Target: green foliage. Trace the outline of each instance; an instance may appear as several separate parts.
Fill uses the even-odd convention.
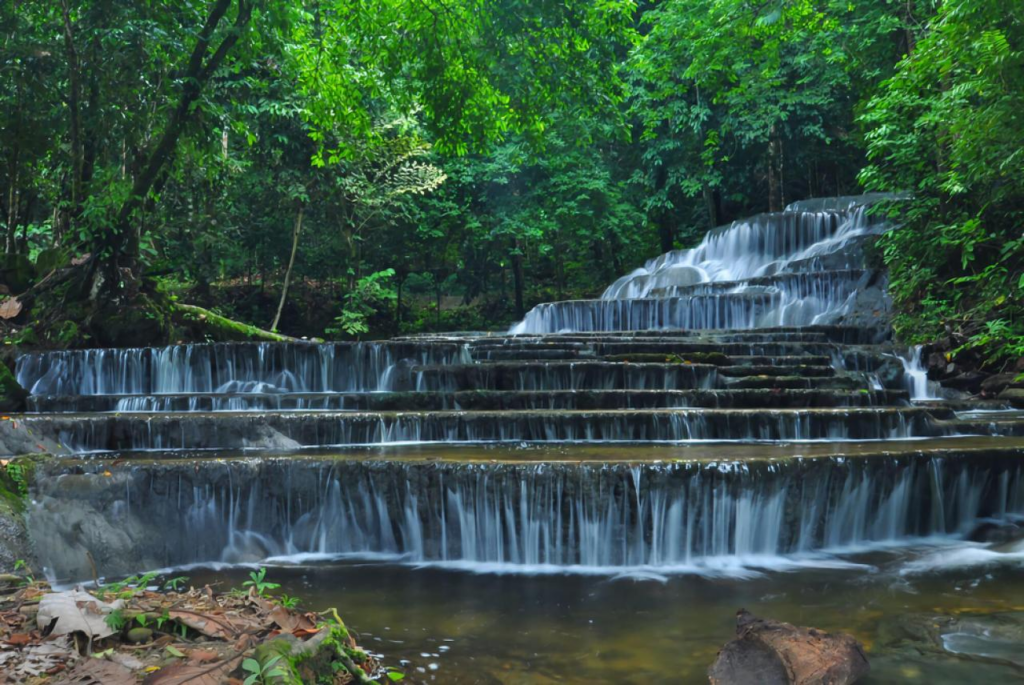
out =
[[[904,225],[883,238],[884,258],[890,269],[891,290],[899,312],[896,319],[897,332],[913,342],[949,337],[962,349],[978,349],[992,361],[1019,357],[1024,351],[1024,235],[1020,229],[1024,204],[1024,123],[1018,114],[1024,110],[1024,20],[996,0],[942,2],[912,51],[869,103],[861,122],[870,129],[867,135],[870,163],[861,174],[861,181],[870,189],[912,193],[908,200],[892,204],[889,211],[900,218]]]
[[[253,658],[246,658],[242,664],[242,669],[249,674],[244,681],[244,685],[252,685],[273,682],[273,679],[286,676],[287,674],[284,670],[276,667],[277,662],[283,658],[280,654],[269,659],[263,664]]]
[[[268,591],[280,588],[280,584],[270,582],[265,580],[267,571],[265,567],[260,567],[257,571],[249,572],[250,580],[243,582],[243,587],[248,587],[254,589],[259,596],[264,597]]]
[[[345,295],[342,312],[335,320],[334,325],[326,329],[326,333],[333,336],[342,335],[357,337],[370,331],[368,321],[381,307],[394,302],[397,298],[397,292],[390,284],[390,279],[396,274],[392,268],[367,275],[357,281],[354,288]]]
[[[23,498],[28,496],[29,492],[27,475],[28,471],[26,466],[15,461],[6,464],[6,474],[11,481],[14,487],[15,494]]]
[[[163,589],[178,592],[182,591],[188,582],[188,577],[184,576],[177,576],[165,580],[163,584]]]
[[[39,304],[31,325],[7,337],[11,344],[81,345],[109,327],[117,344],[138,344],[137,337],[283,340],[250,324],[271,322],[290,256],[296,209],[304,216],[280,329],[292,335],[357,338],[430,330],[504,327],[537,301],[598,295],[607,283],[660,251],[693,245],[711,226],[807,197],[858,192],[857,179],[869,189],[911,194],[890,208],[903,225],[881,241],[902,338],[919,342],[945,336],[996,361],[1019,355],[1024,331],[1024,240],[1019,229],[1024,198],[1022,19],[1000,0],[878,1],[612,0],[594,3],[521,2],[261,2],[230,0],[218,19],[207,2],[113,3],[67,3],[6,3],[1,8],[0,152],[5,282],[15,293],[90,256],[87,271],[104,293],[93,301],[109,305],[97,325],[67,285]],[[147,298],[149,278],[162,279],[165,300],[126,307],[126,300]]]
[[[31,585],[35,583],[35,579],[31,569],[27,562],[22,559],[16,559],[13,569],[15,573],[22,572],[25,574],[24,585]]]
[[[148,573],[138,576],[131,576],[120,581],[106,584],[97,587],[94,593],[99,599],[105,600],[109,594],[115,599],[130,599],[147,588],[158,575],[155,573]]]
[[[120,632],[129,622],[129,618],[125,616],[121,609],[114,609],[104,617],[104,621],[109,628],[115,632]]]

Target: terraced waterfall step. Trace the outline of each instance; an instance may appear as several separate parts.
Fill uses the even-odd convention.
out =
[[[983,520],[1024,514],[1024,452],[1021,441],[1009,439],[1003,447],[944,440],[925,443],[885,443],[873,452],[871,445],[809,445],[801,459],[779,446],[644,447],[639,461],[614,455],[608,446],[593,446],[594,457],[575,461],[561,448],[501,451],[478,448],[424,448],[417,458],[389,458],[387,453],[197,459],[60,459],[41,464],[28,521],[53,578],[65,581],[92,577],[91,560],[100,574],[111,575],[217,560],[230,563],[286,554],[345,555],[414,565],[449,564],[510,572],[543,564],[598,573],[697,571],[701,568],[731,567],[789,555],[810,562],[821,550],[886,548],[964,536]]]
[[[576,355],[605,354],[599,358],[544,360],[529,357],[550,344],[544,340],[483,336],[340,345],[286,344],[201,345],[133,350],[97,350],[28,355],[19,362],[18,375],[29,388],[64,392],[33,394],[28,403],[34,413],[19,417],[0,431],[0,450],[12,454],[37,448],[77,452],[246,449],[273,452],[343,445],[488,442],[493,443],[878,440],[955,435],[1019,435],[1024,419],[1020,414],[959,414],[937,402],[912,406],[901,359],[886,346],[831,343],[830,337],[855,337],[836,327],[810,330],[781,329],[774,332],[704,333],[556,336],[551,345]],[[512,350],[526,358],[494,360],[488,354]],[[772,346],[780,347],[789,354],[764,354]],[[676,350],[667,362],[659,346]],[[768,343],[777,334],[787,342]]]
[[[463,390],[451,392],[303,393],[215,393],[140,395],[40,396],[31,398],[30,409],[36,413],[92,413],[255,411],[368,411],[435,410],[610,409],[695,407],[716,408],[795,408],[899,405],[908,403],[909,393],[905,390],[861,390],[797,389],[781,391],[769,389],[663,390],[639,390],[625,389],[603,390],[519,391]]]
[[[879,440],[955,434],[962,424],[954,421],[954,414],[918,407],[847,407],[802,409],[679,409],[444,411],[358,412],[215,412],[23,415],[14,429],[9,422],[0,424],[0,435],[6,439],[14,431],[27,429],[36,440],[54,441],[75,452],[123,450],[159,450],[252,448],[278,451],[308,447],[396,443],[527,442],[613,442]],[[1024,435],[1024,421],[987,423],[989,434]]]

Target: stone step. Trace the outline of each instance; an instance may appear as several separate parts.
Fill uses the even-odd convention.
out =
[[[723,354],[729,356],[765,356],[776,357],[799,356],[830,356],[836,349],[834,344],[826,341],[805,342],[801,341],[748,341],[732,342],[695,339],[689,340],[653,340],[576,342],[555,344],[547,343],[508,344],[490,347],[470,347],[470,353],[474,359],[483,360],[502,357],[515,359],[520,352],[524,358],[536,351],[574,352],[580,356],[603,357],[642,354]]]
[[[91,413],[287,411],[353,411],[441,410],[622,409],[673,408],[782,408],[879,406],[906,404],[909,398],[907,390],[876,390],[866,391],[799,389],[779,391],[774,389],[720,390],[473,391],[443,392],[347,393],[322,393],[174,394],[147,396],[136,395],[38,396],[30,399],[30,410],[41,413]]]
[[[632,364],[598,361],[539,361],[535,362],[488,362],[464,365],[423,366],[413,367],[412,372],[416,380],[416,389],[424,391],[486,390],[534,390],[675,389],[712,388],[718,385],[717,367],[711,364],[653,363]]]
[[[762,377],[766,376],[779,377],[789,377],[822,378],[835,376],[835,369],[829,365],[780,365],[774,366],[756,365],[754,366],[726,366],[720,367],[718,373],[723,376],[730,377]]]
[[[20,444],[28,430],[35,440],[57,442],[73,453],[131,450],[249,449],[279,451],[331,446],[448,442],[610,442],[874,440],[946,435],[958,427],[945,416],[934,417],[932,409],[909,407],[795,409],[699,409],[475,411],[381,412],[287,412],[86,414],[21,415],[0,423],[0,450],[10,454],[9,444]]]
[[[729,380],[723,386],[732,389],[776,389],[780,390],[789,389],[823,389],[870,390],[870,385],[867,381],[851,376],[813,377],[789,376],[772,376],[764,375],[742,377]]]
[[[569,341],[581,342],[661,339],[667,341],[694,338],[723,342],[768,342],[777,341],[800,342],[830,342],[850,345],[863,344],[875,344],[888,338],[887,331],[854,326],[828,325],[766,327],[753,330],[694,330],[672,329],[637,330],[507,335],[491,335],[460,339],[474,347],[500,343],[504,341],[528,340],[552,342]],[[433,338],[429,334],[420,338],[409,338],[413,340],[451,342],[452,338],[442,337]]]
[[[969,419],[958,418],[936,421],[935,425],[943,434],[951,434],[982,436],[988,435],[1005,436],[1024,436],[1024,414],[1018,414],[986,418],[981,417]]]

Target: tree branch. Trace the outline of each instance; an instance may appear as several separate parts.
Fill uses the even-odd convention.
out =
[[[133,259],[137,246],[137,237],[132,236],[131,225],[132,218],[152,189],[163,168],[169,163],[177,146],[178,140],[193,112],[193,106],[205,86],[242,34],[251,19],[252,9],[251,0],[239,0],[238,12],[234,24],[211,57],[207,57],[213,33],[231,5],[233,0],[217,0],[203,27],[189,60],[187,70],[183,78],[184,85],[179,103],[173,112],[162,135],[142,166],[142,171],[136,178],[129,196],[122,205],[115,226],[114,241],[124,241],[128,236],[127,247]]]

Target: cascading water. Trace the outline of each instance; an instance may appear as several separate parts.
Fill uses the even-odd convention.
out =
[[[395,368],[400,364],[441,364],[470,361],[466,346],[458,343],[434,343],[427,345],[388,343],[285,344],[257,343],[180,345],[157,348],[99,349],[26,354],[18,357],[16,374],[19,384],[36,396],[146,395],[212,393],[263,393],[362,392],[406,389],[409,384]]]
[[[573,570],[584,573],[613,573],[644,567],[664,572],[700,572],[785,563],[781,558],[900,543],[923,538],[964,535],[982,518],[1003,520],[1024,514],[1024,469],[1016,459],[912,456],[860,459],[824,458],[745,462],[650,464],[480,464],[274,459],[212,463],[149,463],[105,475],[103,465],[77,467],[50,474],[37,485],[29,520],[54,579],[78,579],[89,573],[83,547],[92,551],[101,572],[111,574],[190,563],[255,561],[279,555],[387,555],[416,564],[434,563],[486,570]],[[69,488],[80,495],[71,502],[66,497]]]
[[[247,343],[31,353],[17,359],[17,379],[31,392],[29,413],[0,423],[0,454],[49,451],[65,455],[37,480],[30,520],[41,558],[58,580],[88,577],[87,550],[106,575],[198,562],[256,562],[275,556],[348,554],[483,570],[569,570],[592,573],[695,571],[787,563],[836,550],[962,536],[982,518],[1002,521],[1024,514],[1020,460],[1024,422],[1016,415],[972,415],[954,403],[909,405],[929,391],[915,357],[895,357],[887,341],[885,276],[866,268],[863,245],[888,226],[869,217],[866,198],[804,203],[711,232],[698,248],[666,254],[613,284],[600,300],[540,305],[516,328],[520,335],[436,335],[366,343]],[[985,436],[985,449],[969,458],[956,451],[964,435]],[[414,460],[412,443],[429,443],[441,461]],[[621,449],[616,459],[588,456],[588,449]],[[844,456],[853,444],[878,451]],[[933,449],[910,440],[945,439]]]
[[[923,346],[919,345],[911,348],[905,352],[896,355],[904,367],[904,376],[910,395],[910,399],[916,401],[924,401],[941,399],[935,392],[933,388],[934,384],[928,379],[927,370],[924,365],[923,354]]]
[[[509,331],[513,334],[527,334],[581,331],[668,329],[746,329],[772,326],[835,323],[861,310],[888,306],[879,290],[878,275],[866,269],[862,246],[864,241],[890,227],[869,215],[868,206],[881,197],[866,196],[792,204],[783,212],[756,216],[709,232],[696,248],[665,253],[611,284],[598,300],[559,302],[540,305]]]

